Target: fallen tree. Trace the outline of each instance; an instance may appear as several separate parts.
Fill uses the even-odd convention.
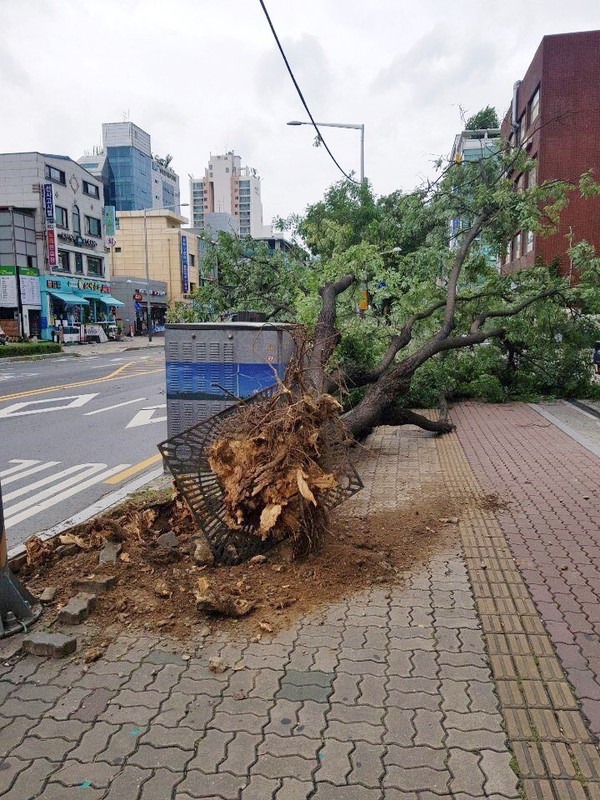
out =
[[[476,346],[497,340],[508,353],[524,353],[528,345],[524,335],[547,342],[556,363],[566,362],[564,327],[579,331],[569,342],[581,351],[590,333],[584,313],[600,311],[598,286],[599,262],[586,244],[571,242],[567,257],[575,265],[576,285],[555,265],[541,265],[503,277],[497,269],[497,259],[513,241],[524,250],[531,238],[555,231],[560,214],[573,190],[592,197],[599,189],[588,175],[576,185],[557,180],[517,191],[514,174],[526,175],[534,168],[523,151],[507,147],[473,162],[446,164],[437,180],[409,194],[398,192],[376,200],[367,186],[344,181],[331,188],[322,202],[311,206],[303,217],[285,221],[296,235],[295,251],[271,259],[262,251],[253,252],[251,243],[224,237],[208,251],[207,263],[219,262],[219,277],[199,289],[194,303],[200,321],[218,313],[252,307],[265,312],[271,320],[300,321],[307,327],[309,344],[305,380],[315,396],[329,392],[344,404],[343,424],[350,435],[361,440],[377,425],[417,424],[429,431],[444,433],[453,427],[447,420],[433,421],[407,408],[414,376],[425,364],[434,363],[441,367],[449,354],[461,351],[471,354]],[[587,368],[583,358],[579,360],[582,376]]]

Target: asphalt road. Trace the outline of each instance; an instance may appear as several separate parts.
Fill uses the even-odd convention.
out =
[[[118,355],[67,357],[26,362],[0,363],[0,471],[9,549],[33,534],[47,530],[89,507],[93,503],[162,466],[156,444],[166,437],[164,353],[163,349],[126,352]]]

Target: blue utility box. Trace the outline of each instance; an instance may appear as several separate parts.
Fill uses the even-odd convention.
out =
[[[221,323],[192,323],[166,324],[165,342],[168,438],[173,436],[225,409],[239,398],[246,398],[276,382],[274,370],[282,377],[287,363],[295,351],[295,343],[290,331],[297,326],[280,323],[248,322],[225,322]]]

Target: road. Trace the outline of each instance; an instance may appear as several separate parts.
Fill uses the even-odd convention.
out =
[[[133,481],[160,468],[161,462],[156,446],[166,435],[164,352],[134,351],[114,356],[82,356],[0,364],[0,471],[5,511],[8,547],[13,547],[31,535],[51,528]]]

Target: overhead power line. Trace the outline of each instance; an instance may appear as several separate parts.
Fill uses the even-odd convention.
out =
[[[293,72],[287,58],[263,0],[259,0],[261,6],[273,35],[289,74],[304,107],[315,130],[319,141],[324,147],[331,159],[339,170],[346,178],[354,183],[360,183],[346,173],[334,156],[322,135],[318,126],[314,119]]]

